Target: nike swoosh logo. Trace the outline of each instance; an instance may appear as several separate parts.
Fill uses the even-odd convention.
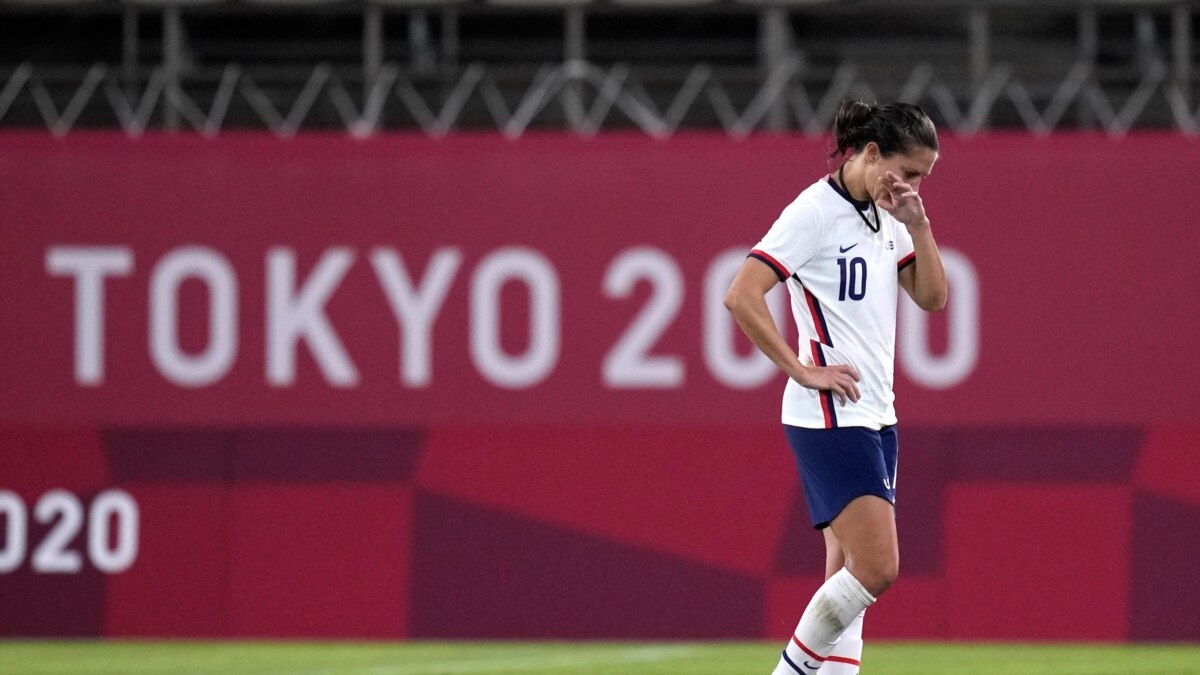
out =
[[[814,665],[807,661],[803,661],[803,667],[813,670],[814,672],[820,669],[821,665]]]
[[[857,243],[847,247],[839,247],[839,252],[841,253],[845,253],[847,252],[858,245]]]

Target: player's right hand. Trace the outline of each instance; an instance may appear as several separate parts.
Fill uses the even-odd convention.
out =
[[[858,402],[861,396],[857,383],[860,379],[859,373],[850,365],[834,365],[825,367],[807,367],[796,379],[798,383],[810,389],[831,391],[837,398],[841,406],[845,406],[848,398],[851,402]]]

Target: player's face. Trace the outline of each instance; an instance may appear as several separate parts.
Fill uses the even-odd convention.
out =
[[[867,184],[871,189],[873,198],[878,199],[887,188],[876,179],[890,171],[911,186],[914,191],[918,191],[923,180],[928,178],[938,158],[938,153],[930,148],[916,147],[905,153],[897,153],[887,156],[882,156],[876,151],[875,161],[868,161]]]

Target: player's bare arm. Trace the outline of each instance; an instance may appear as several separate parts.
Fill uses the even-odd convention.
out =
[[[780,334],[771,315],[764,296],[779,282],[775,272],[757,260],[748,257],[739,270],[725,297],[725,305],[741,328],[757,347],[791,378],[804,387],[833,392],[842,406],[849,400],[855,403],[861,398],[857,383],[861,376],[853,367],[845,365],[822,367],[804,365]]]
[[[879,178],[880,187],[876,192],[876,204],[905,225],[913,241],[916,262],[900,271],[899,283],[918,306],[927,311],[938,312],[945,308],[948,292],[944,267],[920,196],[914,186],[889,170]]]

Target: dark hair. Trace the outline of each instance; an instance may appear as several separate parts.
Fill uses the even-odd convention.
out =
[[[834,119],[833,132],[836,148],[831,157],[843,156],[850,150],[860,151],[871,141],[877,143],[883,156],[889,156],[898,153],[907,153],[918,146],[937,151],[939,147],[936,129],[933,123],[920,107],[907,103],[896,103],[880,105],[871,105],[857,99],[842,102]]]

